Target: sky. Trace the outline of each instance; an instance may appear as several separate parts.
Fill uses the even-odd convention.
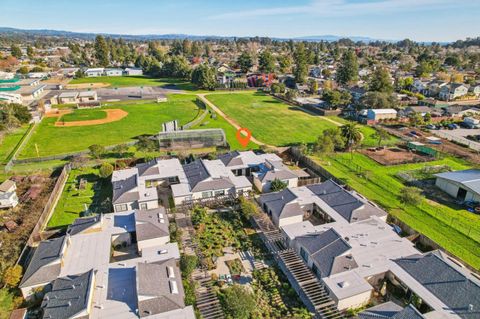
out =
[[[353,36],[365,36],[378,39],[397,40],[408,38],[418,41],[437,41],[441,42],[480,36],[480,0],[282,0],[239,0],[235,1],[217,0],[44,0],[0,0],[0,26],[27,29],[49,29],[82,32],[128,34],[179,34],[233,36],[263,36],[289,38],[322,35]]]

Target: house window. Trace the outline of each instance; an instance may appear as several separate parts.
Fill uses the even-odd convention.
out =
[[[225,195],[225,190],[221,190],[219,191],[215,191],[215,196],[221,196]]]
[[[141,203],[140,205],[140,209],[145,210],[149,207],[148,206],[147,203]]]
[[[210,191],[206,191],[208,192],[202,192],[202,198],[208,198],[212,196],[212,192]]]
[[[308,255],[307,253],[303,248],[302,246],[300,249],[300,254],[303,260],[308,263]]]
[[[128,207],[127,208],[127,204],[122,204],[118,205],[115,205],[115,209],[117,212],[126,211]]]

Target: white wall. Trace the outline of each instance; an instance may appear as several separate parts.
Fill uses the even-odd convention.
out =
[[[300,216],[296,216],[285,218],[281,218],[279,221],[277,226],[280,227],[288,225],[297,223],[301,223],[303,220],[303,215],[298,215]]]
[[[152,209],[157,208],[159,207],[158,200],[153,200],[151,201],[147,201],[139,202],[138,204],[138,208],[140,209],[144,209],[146,208],[142,207],[142,204],[147,204],[146,210],[147,209]]]
[[[348,309],[353,308],[353,309],[361,307],[369,303],[369,302],[371,298],[371,291],[367,291],[350,297],[339,300],[335,295],[332,295],[332,298],[336,301],[338,309],[340,310],[344,310]]]
[[[447,193],[451,196],[455,198],[457,197],[458,192],[459,188],[457,185],[442,178],[439,178],[437,177],[435,184],[438,188],[442,189],[443,191]]]
[[[152,239],[140,241],[137,241],[138,250],[141,254],[141,252],[144,248],[151,247],[161,246],[166,244],[170,241],[170,237],[168,236],[163,236],[165,237],[160,237]]]

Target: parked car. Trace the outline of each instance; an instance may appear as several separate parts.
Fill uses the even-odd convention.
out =
[[[426,128],[431,130],[435,130],[438,128],[434,125],[430,124],[425,126],[427,127]]]

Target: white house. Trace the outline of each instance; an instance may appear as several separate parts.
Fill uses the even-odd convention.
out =
[[[85,75],[85,76],[90,77],[96,77],[103,76],[105,72],[105,69],[103,68],[90,68],[84,71]]]
[[[140,68],[126,68],[125,71],[125,75],[130,76],[139,76],[143,75],[143,70]]]
[[[22,95],[20,94],[12,93],[0,92],[0,103],[1,101],[5,101],[8,103],[16,103],[21,104],[22,102]]]
[[[104,73],[105,73],[106,76],[122,76],[123,74],[123,70],[118,68],[107,68]]]
[[[0,184],[0,208],[12,208],[17,206],[19,201],[16,192],[16,183],[11,180],[7,180]]]
[[[460,97],[467,95],[468,91],[468,87],[465,85],[461,83],[452,83],[452,84],[444,86],[440,89],[439,96],[440,99],[446,101],[453,100]]]

